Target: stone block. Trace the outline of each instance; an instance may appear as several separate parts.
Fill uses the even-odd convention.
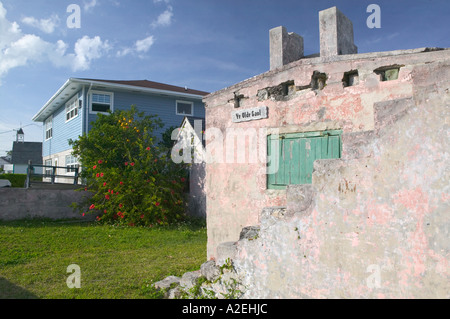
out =
[[[287,214],[286,207],[280,207],[277,206],[273,207],[264,207],[261,213],[261,227],[260,225],[261,230],[267,229],[279,221],[284,219]]]
[[[167,297],[169,299],[179,299],[182,294],[182,288],[181,290],[180,286],[177,286],[169,291],[168,290]]]
[[[357,54],[357,48],[354,43],[353,25],[351,21],[340,11],[335,7],[333,7],[319,12],[320,43],[320,56],[325,57],[338,55],[353,54]]]
[[[300,59],[304,56],[304,49],[303,38],[299,35],[292,32],[288,33],[285,27],[281,26],[274,28],[269,31],[270,45],[270,69],[272,70],[278,68],[282,66]]]
[[[249,226],[243,228],[240,234],[240,236],[239,240],[247,239],[250,240],[256,239],[258,237],[260,228],[259,226]]]
[[[236,242],[226,242],[219,244],[217,247],[217,257],[216,261],[218,266],[221,266],[226,263],[226,260],[229,259],[231,260],[235,258],[237,253],[237,249]]]
[[[201,274],[200,270],[195,271],[189,272],[188,272],[182,275],[180,282],[180,286],[187,290],[190,289],[196,285]]]
[[[221,273],[220,274],[220,269],[216,264],[214,260],[210,260],[202,264],[201,267],[200,272],[201,270],[201,275],[205,277],[208,281],[213,281],[219,277]]]
[[[314,196],[315,194],[313,185],[288,185],[286,189],[287,206],[286,208],[288,217],[296,214],[303,215],[307,215],[311,212],[311,208],[314,202]]]
[[[157,289],[166,289],[170,288],[171,285],[175,283],[178,284],[180,283],[180,277],[173,276],[169,276],[162,280],[155,283],[154,282],[154,287]]]
[[[8,180],[4,179],[0,179],[0,188],[5,187],[11,187],[11,182]]]

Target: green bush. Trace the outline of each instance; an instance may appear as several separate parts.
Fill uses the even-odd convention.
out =
[[[89,205],[89,213],[97,213],[97,220],[115,224],[140,225],[150,226],[170,224],[183,219],[185,214],[185,203],[184,190],[186,186],[187,171],[184,165],[176,164],[172,161],[167,150],[162,146],[157,144],[154,131],[163,126],[160,120],[155,116],[143,116],[133,105],[129,111],[117,111],[108,115],[99,114],[89,133],[70,143],[73,147],[73,154],[78,157],[83,168],[81,176],[87,180],[87,190],[93,192]]]
[[[11,187],[22,188],[25,186],[25,183],[27,175],[25,174],[2,174],[1,176],[0,174],[0,179],[5,179],[10,181],[11,183]]]

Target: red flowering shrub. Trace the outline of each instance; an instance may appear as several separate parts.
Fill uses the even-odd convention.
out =
[[[162,146],[157,144],[154,132],[157,128],[162,127],[161,121],[154,116],[145,116],[133,107],[127,111],[119,111],[106,115],[99,114],[89,133],[70,143],[73,147],[73,154],[78,157],[83,169],[81,175],[87,182],[87,190],[94,193],[90,200],[88,213],[97,213],[99,221],[118,224],[151,226],[159,224],[166,225],[185,218],[185,203],[184,192],[187,172],[185,166],[173,162],[169,156],[170,152]]]

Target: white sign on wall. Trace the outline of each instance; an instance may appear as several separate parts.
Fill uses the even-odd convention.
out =
[[[268,118],[268,107],[266,106],[261,106],[263,107],[258,107],[246,109],[244,109],[232,112],[232,121],[235,123],[247,121],[251,121],[256,120]]]

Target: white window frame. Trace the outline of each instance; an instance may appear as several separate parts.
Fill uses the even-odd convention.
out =
[[[194,102],[189,101],[177,100],[176,103],[176,115],[187,116],[194,116]],[[178,105],[179,103],[188,104],[192,105],[191,106],[191,113],[189,114],[179,113],[178,110]]]
[[[79,102],[78,95],[74,96],[69,102],[67,102],[65,107],[66,115],[66,123],[77,117],[79,113],[78,112]],[[71,117],[72,112],[73,110],[73,114]],[[69,119],[67,118],[68,116],[69,114]]]
[[[51,167],[45,167],[44,174],[46,178],[50,178],[53,172],[53,168]],[[50,159],[46,159],[44,162],[44,165],[47,166],[53,166],[52,163],[53,162],[51,158]]]
[[[92,114],[102,113],[103,114],[108,114],[108,112],[104,112],[94,111],[92,109],[93,98],[93,94],[97,94],[108,95],[110,96],[110,104],[109,102],[110,107],[110,111],[113,112],[114,110],[114,94],[113,92],[95,91],[91,91],[89,94],[89,113]]]
[[[65,158],[65,160],[66,174],[70,174],[75,172],[74,168],[75,169],[79,167],[78,160],[78,158],[72,155],[66,155]]]
[[[45,139],[45,141],[50,140],[53,136],[53,131],[52,127],[53,121],[53,117],[52,115],[45,121],[44,125]],[[49,134],[46,133],[50,132],[49,133]]]

